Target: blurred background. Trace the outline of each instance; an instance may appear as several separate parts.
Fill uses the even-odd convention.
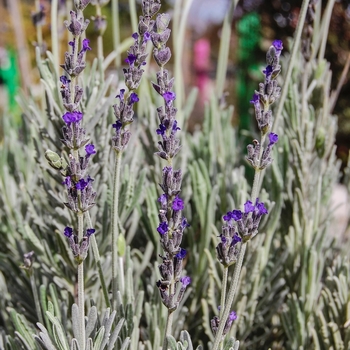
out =
[[[282,39],[288,53],[288,38],[293,35],[302,1],[284,0],[240,0],[235,12],[232,27],[233,34],[231,39],[229,63],[226,81],[226,103],[235,105],[235,117],[233,121],[241,130],[249,130],[252,124],[249,101],[261,77],[261,72],[264,62],[264,53],[274,39]],[[0,0],[1,21],[0,26],[0,111],[11,110],[15,117],[21,120],[15,97],[19,89],[26,94],[40,94],[39,78],[35,63],[35,46],[40,45],[42,53],[51,49],[50,9],[51,0]],[[191,7],[186,32],[187,40],[184,49],[182,68],[186,87],[198,86],[199,91],[196,106],[191,118],[190,128],[201,122],[205,102],[210,96],[216,71],[222,23],[229,6],[229,0],[194,0]],[[333,72],[332,89],[336,87],[349,54],[350,42],[350,0],[343,0],[336,3],[333,11],[326,53],[326,57],[330,63]],[[350,84],[346,78],[333,113],[339,116],[339,128],[337,136],[338,157],[346,164],[350,146],[350,103],[349,105]],[[59,28],[58,36],[62,44],[60,51],[62,57],[66,47],[67,33],[62,23],[72,5],[70,1],[59,0]],[[122,39],[130,36],[131,30],[129,0],[119,0],[119,12],[122,31],[121,35]],[[103,37],[103,45],[105,58],[113,49],[111,23],[111,7],[110,3],[102,8],[102,14],[106,19],[107,27]],[[96,40],[98,35],[92,23],[88,26],[87,35],[91,40],[92,51],[88,53],[91,58],[96,56]],[[85,13],[88,18],[94,16],[93,6],[88,6]],[[168,0],[165,5],[170,14],[175,0]],[[37,43],[38,29],[41,43]],[[112,67],[111,70],[121,69],[121,67]],[[326,6],[327,1],[322,1],[322,6]]]

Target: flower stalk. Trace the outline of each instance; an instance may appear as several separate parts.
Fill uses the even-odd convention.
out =
[[[260,141],[254,140],[252,145],[247,146],[248,155],[246,157],[248,161],[255,170],[255,174],[252,188],[251,199],[245,203],[243,212],[236,209],[223,216],[224,223],[220,237],[221,241],[216,248],[219,262],[224,265],[224,273],[230,265],[235,265],[230,287],[226,299],[222,294],[221,301],[223,312],[220,311],[220,320],[215,317],[212,321],[212,329],[215,336],[213,350],[218,350],[224,339],[224,335],[230,330],[228,324],[233,321],[229,316],[231,307],[238,288],[240,275],[248,242],[250,240],[258,234],[258,229],[262,216],[268,213],[263,203],[259,201],[258,195],[260,186],[260,179],[262,171],[273,162],[271,155],[273,147],[278,142],[278,135],[270,132],[273,123],[272,112],[270,107],[277,99],[280,95],[280,87],[278,87],[276,79],[281,70],[279,63],[279,59],[283,46],[281,41],[275,40],[269,49],[266,57],[267,65],[263,72],[265,76],[265,82],[259,84],[259,90],[256,91],[251,102],[254,106],[255,111],[255,115],[261,135]],[[267,136],[268,135],[269,143],[265,147]],[[226,290],[223,284],[223,295]]]
[[[152,0],[146,0],[142,2],[142,9],[143,15],[139,18],[138,31],[133,34],[134,43],[127,52],[127,57],[125,61],[129,67],[123,69],[125,84],[128,90],[124,89],[120,89],[119,93],[116,97],[118,102],[113,106],[116,121],[113,125],[115,132],[112,138],[112,147],[115,152],[115,162],[113,180],[112,228],[112,297],[114,310],[117,308],[117,304],[118,282],[117,278],[118,270],[118,241],[120,236],[119,227],[119,200],[120,178],[122,155],[129,142],[131,135],[129,129],[129,125],[133,122],[134,110],[134,104],[138,102],[139,98],[135,90],[139,87],[144,70],[141,68],[146,64],[147,52],[147,43],[150,39],[150,32],[154,23],[152,16],[159,11],[159,6]]]
[[[153,56],[159,68],[157,75],[157,83],[152,83],[154,90],[163,98],[163,105],[157,108],[157,113],[160,124],[156,132],[162,140],[158,142],[158,151],[156,155],[165,160],[167,164],[163,169],[161,188],[163,193],[158,199],[160,206],[158,217],[160,222],[157,230],[160,236],[160,242],[164,252],[160,257],[163,262],[158,266],[161,278],[157,283],[162,302],[168,308],[168,313],[163,343],[163,350],[167,350],[167,337],[172,334],[173,313],[178,307],[191,280],[189,276],[182,276],[183,262],[187,254],[186,250],[180,247],[184,231],[188,224],[186,218],[181,215],[184,208],[184,202],[180,197],[182,178],[182,169],[174,170],[172,161],[180,149],[180,141],[176,134],[180,130],[176,117],[177,110],[173,104],[177,95],[173,92],[174,78],[170,78],[169,72],[164,67],[171,57],[170,48],[166,45],[171,33],[169,28],[170,16],[166,14],[158,14],[151,33],[151,39],[154,47]],[[160,6],[160,1],[156,1],[156,3]]]

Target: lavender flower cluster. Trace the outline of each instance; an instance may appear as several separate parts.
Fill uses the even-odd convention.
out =
[[[126,93],[125,89],[121,89],[119,93],[116,97],[118,99],[117,103],[113,106],[116,119],[116,122],[112,125],[115,130],[115,134],[112,139],[112,148],[118,153],[123,151],[130,140],[131,134],[125,127],[133,122],[134,111],[133,108],[134,103],[139,102],[139,97],[134,91],[139,87],[144,70],[142,68],[146,63],[147,54],[146,50],[147,46],[147,42],[151,39],[151,32],[155,22],[151,17],[158,12],[160,8],[160,4],[158,0],[144,0],[142,3],[142,8],[143,16],[140,16],[138,28],[138,33],[134,33],[132,36],[134,43],[127,52],[127,57],[125,61],[128,65],[128,68],[123,69],[125,84],[129,91]]]
[[[283,48],[283,42],[275,39],[267,52],[266,59],[267,65],[263,72],[265,77],[264,82],[259,84],[259,90],[255,92],[251,101],[255,110],[255,117],[257,121],[258,127],[261,132],[262,136],[264,136],[271,130],[273,119],[270,107],[279,97],[282,89],[277,84],[277,77],[281,71],[281,67],[279,63],[279,59]],[[261,144],[256,140],[253,141],[253,145],[247,145],[247,160],[252,165],[255,170],[260,170],[264,169],[272,163],[271,153],[274,144],[276,144],[278,140],[278,135],[274,133],[269,133],[269,143],[261,155]]]
[[[49,164],[60,171],[65,178],[63,182],[67,190],[68,200],[64,205],[76,214],[81,215],[92,207],[95,203],[96,192],[93,189],[92,184],[94,180],[87,173],[88,166],[92,155],[96,153],[95,147],[86,136],[86,132],[82,124],[83,114],[79,109],[83,94],[83,88],[79,86],[77,81],[79,75],[84,69],[86,65],[85,60],[86,51],[91,50],[88,39],[82,40],[80,51],[79,49],[80,39],[82,34],[86,30],[89,20],[84,20],[82,10],[89,4],[89,0],[74,1],[77,11],[70,11],[71,18],[70,22],[64,21],[68,30],[73,36],[73,40],[69,42],[70,52],[65,52],[65,62],[61,66],[67,74],[60,77],[61,86],[60,90],[64,106],[66,111],[62,117],[65,124],[62,128],[63,137],[61,140],[64,145],[71,150],[68,164],[63,158],[59,158],[57,154],[51,151],[46,151],[46,157],[49,161]],[[87,254],[89,242],[89,237],[96,231],[92,228],[87,229],[82,241],[78,243],[78,236],[73,233],[73,229],[67,226],[64,230],[64,235],[69,238],[70,247],[76,260],[80,263],[84,260]],[[80,156],[79,151],[85,145],[85,156]]]
[[[162,175],[162,182],[160,186],[164,193],[157,199],[160,204],[159,215],[160,222],[157,230],[160,235],[160,242],[164,252],[164,256],[160,256],[163,260],[159,267],[161,278],[157,283],[163,304],[172,312],[176,309],[182,299],[187,286],[191,283],[190,277],[186,276],[182,277],[183,263],[187,253],[185,249],[180,247],[185,228],[189,226],[187,219],[181,215],[184,208],[184,203],[180,196],[182,177],[181,169],[175,170],[172,165],[172,161],[180,149],[180,142],[176,135],[180,129],[177,124],[176,117],[177,109],[173,106],[173,102],[176,98],[175,94],[172,90],[174,82],[174,78],[169,79],[169,72],[162,67],[168,62],[171,57],[171,51],[166,45],[170,35],[170,30],[168,27],[170,19],[169,15],[165,14],[159,14],[156,19],[151,35],[151,39],[154,46],[153,56],[161,70],[157,74],[157,83],[152,83],[154,89],[163,99],[164,105],[157,108],[157,113],[160,123],[156,132],[162,138],[158,143],[158,150],[157,155],[168,162],[168,165],[163,168]],[[182,282],[179,290],[179,282]]]
[[[266,215],[268,212],[263,202],[260,202],[258,197],[254,206],[251,201],[247,201],[244,205],[244,211],[235,209],[235,210],[227,212],[223,217],[224,223],[220,237],[220,242],[216,248],[219,262],[225,266],[229,266],[236,262],[239,251],[237,248],[239,242],[245,242],[257,235],[259,224],[263,215]]]

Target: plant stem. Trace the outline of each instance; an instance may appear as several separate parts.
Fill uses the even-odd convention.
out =
[[[119,17],[119,11],[118,13],[119,1],[117,0],[112,0],[112,22],[113,42],[113,47],[115,52],[118,52],[118,55],[116,55],[115,62],[116,67],[119,67],[121,64],[120,54],[118,50],[118,49],[120,45],[120,33],[119,28],[120,30]]]
[[[96,239],[94,234],[90,236],[90,241],[95,261],[97,265],[98,269],[99,276],[103,293],[106,305],[106,306],[110,308],[111,306],[109,298],[105,280],[102,268],[100,256]],[[87,221],[87,225],[89,228],[93,228],[90,215],[89,212],[86,212],[85,215]]]
[[[97,50],[98,66],[100,75],[100,79],[101,85],[104,80],[103,60],[103,38],[101,34],[99,34],[97,38]],[[102,13],[101,8],[98,3],[96,6],[96,18],[98,18],[102,17]]]
[[[229,267],[225,266],[223,272],[222,283],[221,292],[221,296],[219,317],[221,320],[225,307],[225,302],[226,296],[227,282],[228,272],[228,268]]]
[[[85,350],[85,319],[84,300],[85,302],[84,293],[84,276],[83,261],[78,266],[78,298],[79,320],[79,339],[78,339],[80,350]],[[83,238],[83,213],[79,211],[78,216],[78,240],[80,243]]]
[[[247,241],[241,244],[239,253],[237,262],[236,262],[233,275],[228,293],[223,313],[220,312],[220,321],[218,330],[214,340],[214,342],[212,350],[217,350],[221,344],[223,339],[222,337],[223,333],[230,311],[236,292],[238,287],[240,275],[245,254],[247,245]],[[259,169],[262,155],[263,153],[263,146],[267,135],[261,135],[260,149],[259,156],[255,172],[251,196],[251,200],[254,204],[258,195],[260,184],[261,170]]]
[[[233,276],[228,293],[227,300],[223,314],[222,318],[220,320],[219,328],[215,337],[215,338],[212,350],[217,350],[222,340],[222,336],[225,325],[229,315],[231,306],[237,289],[239,283],[239,279],[243,261],[246,249],[247,241],[241,245],[239,254],[238,259],[236,263]]]
[[[232,25],[231,24],[233,17],[234,10],[237,6],[238,0],[231,0],[229,9],[226,14],[223,25],[222,29],[219,52],[218,64],[218,68],[216,78],[216,90],[217,94],[216,97],[220,99],[223,95],[225,79],[227,73],[227,69],[229,50],[230,46],[231,34],[231,29]]]
[[[221,320],[223,317],[223,312],[224,314],[226,296],[227,284],[228,272],[228,268],[229,267],[225,266],[223,272],[222,282],[221,287],[221,295],[220,306],[219,319]],[[220,343],[220,349],[222,349],[223,345],[224,344]]]
[[[278,124],[281,117],[282,111],[289,87],[290,82],[295,60],[298,53],[300,49],[299,46],[303,28],[308,7],[310,0],[304,0],[301,9],[298,22],[294,39],[292,51],[290,57],[290,59],[288,63],[288,67],[287,72],[284,78],[284,82],[283,84],[282,91],[277,110],[275,115],[275,119],[273,127],[273,131],[278,131]]]
[[[58,13],[57,15],[58,9],[58,0],[52,0],[51,7],[51,34],[52,52],[54,59],[54,67],[56,74],[57,75],[58,75],[59,65],[59,58],[58,27],[57,23]]]
[[[114,172],[113,183],[113,191],[112,214],[112,304],[115,311],[117,306],[117,280],[118,258],[118,244],[119,228],[118,224],[119,218],[119,198],[120,176],[121,166],[122,152],[116,152]]]
[[[37,24],[36,22],[36,29],[37,41],[37,45],[40,49],[40,55],[41,57],[42,49],[43,40],[42,33],[42,26],[40,22],[40,20]],[[35,0],[35,8],[38,14],[39,13],[40,13],[41,8],[40,7],[40,2],[39,0]]]
[[[166,329],[163,344],[162,350],[167,350],[167,336],[171,335],[172,329],[173,315],[173,311],[168,310],[168,316],[167,318]]]
[[[165,332],[163,344],[163,349],[161,350],[167,350],[167,336],[171,335],[172,331],[173,315],[174,310],[172,310],[168,309],[168,314]],[[172,280],[171,284],[169,287],[169,295],[173,295],[174,293],[174,280]],[[173,270],[173,274],[174,276],[174,272]]]

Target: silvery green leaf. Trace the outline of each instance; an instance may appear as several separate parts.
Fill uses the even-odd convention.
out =
[[[34,345],[37,345],[35,344],[34,343],[32,347],[31,344],[30,346],[26,340],[27,339],[23,336],[17,331],[15,331],[15,335],[16,337],[20,342],[22,346],[21,345],[21,350],[23,346],[25,350],[33,350],[34,348],[33,346],[35,346],[35,348],[38,348]]]
[[[93,350],[93,342],[91,338],[89,338],[87,339],[86,350]]]
[[[59,320],[49,311],[46,312],[46,313],[49,319],[52,324],[53,335],[56,343],[60,350],[69,350],[68,340],[67,339],[65,335],[65,333]]]
[[[89,309],[88,317],[86,325],[86,329],[85,334],[86,332],[86,338],[89,338],[94,330],[96,325],[97,319],[97,310],[96,306],[92,306],[90,310]]]
[[[123,317],[122,319],[120,319],[117,325],[113,331],[109,338],[108,347],[107,349],[109,350],[113,350],[115,342],[116,342],[125,320]]]
[[[232,336],[226,343],[224,347],[224,350],[235,350],[239,348],[239,343],[240,342],[236,341]]]
[[[109,308],[106,312],[105,318],[103,324],[105,328],[103,341],[101,347],[102,350],[106,344],[107,346],[110,335],[112,326],[116,315],[116,311],[113,311],[111,315],[109,316],[110,309],[109,311]],[[120,328],[118,332],[119,333],[124,321],[124,319],[121,319],[118,323],[116,327],[117,330],[118,326],[120,327]]]
[[[122,350],[127,350],[130,344],[130,339],[131,338],[127,337],[122,344],[121,349]]]
[[[75,302],[72,306],[71,311],[72,309],[72,320],[73,336],[78,339],[80,335],[79,326],[80,315],[79,314],[79,307]]]
[[[15,328],[17,333],[16,334],[21,340],[24,344],[26,347],[27,345],[30,350],[30,348],[34,349],[35,347],[35,343],[33,338],[32,335],[34,332],[30,329],[26,320],[22,315],[18,314],[15,310],[11,309],[10,310],[10,314],[13,324],[14,322]]]
[[[168,335],[167,337],[166,335],[167,345],[167,349],[174,350],[178,350],[177,342],[176,341],[174,337],[170,335]]]
[[[104,339],[105,331],[105,327],[103,326],[101,326],[96,335],[94,341],[94,350],[103,350],[104,346],[107,344],[108,340],[108,338],[107,338],[105,343],[102,347],[102,343]]]
[[[189,334],[187,331],[181,331],[180,336],[180,340],[184,345],[186,350],[193,350],[193,347],[190,335]]]
[[[73,338],[71,344],[71,350],[80,350],[80,347],[77,339],[75,338]]]

